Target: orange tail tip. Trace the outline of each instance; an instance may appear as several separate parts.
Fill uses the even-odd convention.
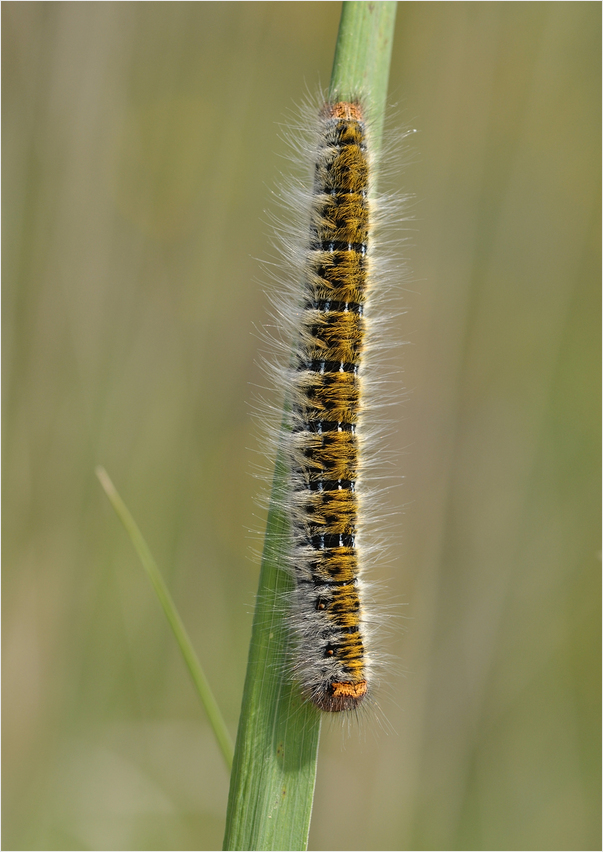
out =
[[[356,683],[346,682],[337,682],[331,683],[325,692],[318,693],[313,695],[312,699],[318,708],[325,712],[338,712],[355,709],[363,700],[367,692],[367,681],[361,681]]]

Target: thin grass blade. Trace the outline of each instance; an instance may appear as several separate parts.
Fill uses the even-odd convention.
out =
[[[168,620],[206,712],[229,771],[233,762],[233,744],[206,677],[172,598],[147,544],[131,514],[115,488],[105,469],[99,466],[96,470],[96,474],[115,511],[126,530],[134,546]]]

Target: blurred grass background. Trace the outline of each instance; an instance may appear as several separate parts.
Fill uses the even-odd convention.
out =
[[[104,464],[145,534],[175,597],[233,733],[236,729],[258,569],[246,528],[261,528],[251,471],[257,445],[249,415],[250,383],[261,382],[253,326],[267,319],[258,258],[272,257],[266,209],[274,209],[270,191],[286,166],[277,122],[305,92],[329,81],[340,3],[6,3],[2,5],[4,489],[3,676],[3,847],[14,849],[215,849],[221,847],[228,778],[174,641],[133,550],[94,475],[95,464]],[[416,195],[412,285],[401,297],[410,311],[399,320],[407,396],[396,435],[403,486],[391,502],[405,513],[395,521],[402,542],[382,575],[406,617],[389,650],[399,658],[382,703],[395,735],[364,728],[346,741],[336,723],[324,731],[310,846],[325,849],[600,849],[600,17],[600,3],[433,3],[400,3],[390,90],[402,125],[419,129],[400,185]]]

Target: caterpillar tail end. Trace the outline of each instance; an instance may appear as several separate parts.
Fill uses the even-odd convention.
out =
[[[315,692],[311,697],[312,701],[318,708],[324,712],[339,712],[352,710],[356,709],[363,700],[367,692],[367,681],[353,682],[333,682],[328,684],[323,690]]]

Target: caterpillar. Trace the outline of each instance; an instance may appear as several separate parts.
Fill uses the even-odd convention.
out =
[[[280,369],[286,392],[285,422],[279,437],[288,472],[283,506],[290,531],[286,561],[294,582],[289,618],[296,645],[292,670],[304,696],[324,712],[354,711],[373,693],[375,664],[371,638],[373,618],[367,605],[364,572],[367,554],[365,504],[367,493],[365,482],[371,437],[366,419],[370,389],[369,369],[374,313],[372,299],[377,277],[373,253],[375,224],[381,206],[374,191],[370,128],[361,99],[350,101],[334,100],[321,105],[310,146],[296,142],[298,150],[312,149],[311,187],[297,190],[290,184],[284,194],[287,205],[296,213],[303,236],[297,245],[281,228],[282,253],[293,271],[292,294],[276,307],[282,335],[281,349],[288,353],[288,366]]]

